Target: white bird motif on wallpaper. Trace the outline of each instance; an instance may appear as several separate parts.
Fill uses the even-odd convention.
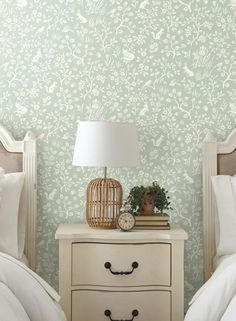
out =
[[[32,61],[36,63],[37,62],[41,59],[39,58],[42,58],[42,54],[40,49],[38,49],[36,54],[33,58]]]
[[[229,103],[230,111],[231,113],[236,114],[236,104],[231,103],[230,105]]]
[[[182,69],[184,69],[184,73],[186,73],[189,77],[193,77],[194,76],[194,72],[190,70],[187,66],[183,66],[185,67]]]
[[[159,40],[161,37],[164,31],[164,29],[162,28],[155,34],[156,33],[152,32],[153,37],[155,40]]]
[[[231,6],[236,8],[236,0],[231,0]]]
[[[191,177],[186,173],[183,175],[185,180],[190,184],[193,184],[194,182],[193,178]]]
[[[135,56],[133,53],[126,50],[123,50],[123,54],[124,60],[129,61],[130,61],[134,60]]]
[[[28,4],[27,0],[17,0],[16,3],[18,7],[23,8],[27,6]]]
[[[154,140],[153,138],[152,141],[152,142],[155,147],[159,147],[160,146],[162,142],[164,137],[163,136],[162,134],[158,139]]]
[[[147,87],[151,85],[152,81],[150,79],[144,83],[143,88]]]
[[[171,186],[173,187],[169,188],[169,193],[171,194],[175,193],[177,189],[176,186]]]
[[[139,116],[145,116],[148,111],[149,111],[148,105],[146,104],[144,104],[144,106],[142,110],[140,111]]]
[[[35,32],[40,33],[44,32],[45,28],[43,25],[42,27],[41,27]]]
[[[16,103],[16,112],[21,115],[23,115],[27,113],[28,109],[24,106],[23,106],[18,103]]]
[[[53,189],[50,193],[46,193],[46,198],[49,200],[53,200],[56,194],[57,190],[55,189]]]
[[[49,93],[53,93],[56,87],[57,83],[57,82],[54,81],[50,86],[45,86],[47,92]]]
[[[87,23],[87,19],[79,12],[78,11],[77,15],[79,19],[79,21],[83,24]]]
[[[146,5],[147,6],[149,2],[149,0],[144,0],[140,3],[139,8],[141,9],[145,9]]]

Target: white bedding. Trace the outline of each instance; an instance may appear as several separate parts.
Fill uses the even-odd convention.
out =
[[[22,257],[25,245],[25,239],[26,219],[25,212],[22,207],[20,210],[20,204],[21,194],[24,183],[24,173],[22,172],[4,174],[3,170],[0,167],[0,236],[0,251],[8,254],[20,260]],[[23,205],[21,202],[21,206]]]
[[[213,265],[214,271],[217,269],[222,262],[232,256],[233,255],[224,255],[222,256],[215,256],[213,260]]]
[[[60,298],[56,292],[43,280],[36,274],[29,269],[22,263],[7,255],[0,252],[0,321],[67,321],[64,314],[58,303]]]
[[[212,276],[200,289],[193,298],[190,303],[190,307],[185,317],[185,321],[236,321],[236,253],[223,260],[216,270]]]
[[[216,251],[218,256],[229,255],[236,253],[236,197],[236,176],[220,175],[212,176],[212,184],[215,196],[216,202],[217,215],[216,222],[216,241],[217,239],[216,247]]]
[[[29,263],[27,258],[25,254],[24,253],[21,259],[18,259],[19,261],[23,263],[27,266],[29,266]]]

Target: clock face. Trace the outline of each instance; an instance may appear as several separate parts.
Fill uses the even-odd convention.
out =
[[[124,212],[119,215],[118,218],[117,222],[119,227],[124,231],[128,231],[132,229],[134,227],[135,223],[135,219],[134,215],[128,212]]]

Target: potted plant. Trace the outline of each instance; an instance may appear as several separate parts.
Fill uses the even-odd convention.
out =
[[[160,186],[157,182],[153,182],[152,185],[145,187],[143,185],[139,186],[135,186],[131,189],[129,194],[127,198],[127,202],[126,203],[130,205],[132,210],[139,213],[142,212],[145,214],[153,214],[154,212],[155,207],[159,213],[163,214],[164,209],[165,210],[171,209],[170,204],[169,196],[168,195],[168,191],[161,187]]]

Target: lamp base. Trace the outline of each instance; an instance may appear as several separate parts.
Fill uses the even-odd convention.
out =
[[[87,196],[86,213],[87,221],[90,227],[94,228],[115,229],[116,227],[116,219],[119,214],[122,203],[122,188],[121,184],[117,180],[109,178],[96,178],[90,182],[87,188]]]

